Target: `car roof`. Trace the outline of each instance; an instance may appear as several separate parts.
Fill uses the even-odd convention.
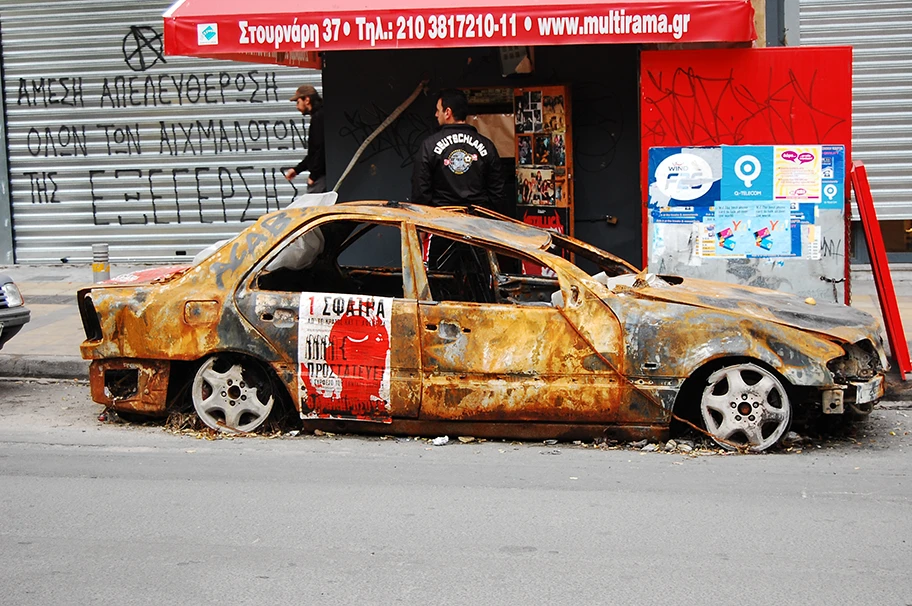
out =
[[[291,217],[318,215],[335,215],[341,218],[349,216],[353,219],[385,219],[411,222],[431,229],[465,235],[509,248],[540,250],[545,250],[551,245],[551,235],[545,230],[515,222],[501,221],[433,207],[408,203],[377,200],[339,203],[331,206],[300,208],[290,208],[277,212],[288,213]]]

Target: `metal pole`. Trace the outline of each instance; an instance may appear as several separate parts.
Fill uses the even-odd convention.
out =
[[[93,279],[94,283],[99,283],[108,280],[110,276],[109,249],[108,244],[104,243],[92,244],[92,253],[93,261],[92,265],[93,273]]]

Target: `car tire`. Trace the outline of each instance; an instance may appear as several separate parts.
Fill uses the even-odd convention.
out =
[[[786,384],[772,372],[754,363],[741,363],[722,367],[711,373],[707,380],[700,403],[700,409],[705,428],[716,443],[729,450],[745,449],[755,452],[764,451],[777,443],[786,435],[791,421],[791,406]]]
[[[198,416],[205,425],[216,430],[229,433],[252,432],[262,426],[276,407],[277,393],[269,371],[256,361],[248,358],[223,354],[217,354],[205,359],[195,373],[191,388],[193,406]]]

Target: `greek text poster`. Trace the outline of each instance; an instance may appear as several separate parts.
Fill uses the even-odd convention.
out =
[[[298,339],[299,396],[302,404],[302,418],[332,418],[390,422],[390,328],[393,299],[388,298],[333,294],[302,293],[300,301]]]

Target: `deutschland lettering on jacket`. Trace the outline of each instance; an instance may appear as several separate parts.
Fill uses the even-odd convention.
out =
[[[484,143],[467,133],[456,133],[456,134],[445,136],[437,142],[433,150],[435,154],[439,156],[448,146],[461,143],[464,143],[476,149],[481,157],[487,156],[488,151]]]
[[[473,126],[462,123],[443,125],[440,132],[426,139],[422,145],[417,158],[413,175],[412,201],[421,204],[444,205],[459,205],[476,204],[498,209],[503,202],[504,184],[499,158],[493,143],[478,132]]]

